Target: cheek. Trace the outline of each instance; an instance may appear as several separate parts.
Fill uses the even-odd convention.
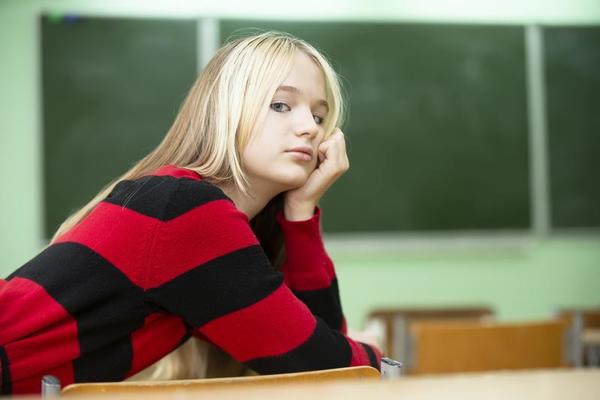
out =
[[[249,170],[253,169],[258,159],[260,159],[258,149],[254,144],[247,146],[247,147],[242,154],[242,163],[245,169]]]
[[[254,174],[263,175],[272,169],[273,161],[273,156],[266,146],[260,143],[256,143],[253,145],[248,147],[243,154],[243,164],[245,171]]]

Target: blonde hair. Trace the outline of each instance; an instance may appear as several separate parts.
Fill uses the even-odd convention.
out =
[[[308,55],[320,68],[324,75],[329,111],[323,123],[326,138],[336,127],[342,125],[345,107],[339,78],[325,57],[316,49],[304,41],[286,33],[268,31],[231,40],[218,50],[198,76],[181,106],[173,124],[160,144],[130,169],[105,187],[87,204],[64,221],[52,238],[52,242],[83,220],[97,204],[105,198],[119,181],[139,178],[166,164],[173,164],[196,171],[208,182],[215,184],[228,184],[232,182],[244,194],[248,195],[248,181],[243,169],[241,155],[247,144],[261,129],[272,98],[279,84],[285,79],[292,67],[295,53],[301,51]],[[191,359],[183,353],[193,353],[199,357],[202,345],[190,342],[164,359],[169,361],[154,368],[153,379],[168,379],[206,374],[206,365],[197,358]]]
[[[313,59],[325,74],[326,98],[330,109],[324,122],[326,137],[331,134],[334,128],[343,124],[345,108],[340,83],[337,75],[325,57],[311,45],[286,33],[269,31],[227,42],[219,49],[197,78],[184,101],[174,122],[162,142],[129,170],[102,189],[91,201],[64,221],[53,236],[53,241],[85,218],[94,207],[108,195],[119,181],[139,178],[166,164],[173,164],[196,171],[207,181],[213,183],[228,183],[233,181],[242,193],[248,194],[247,179],[243,170],[240,155],[254,133],[260,129],[274,92],[290,71],[295,51],[303,51]]]

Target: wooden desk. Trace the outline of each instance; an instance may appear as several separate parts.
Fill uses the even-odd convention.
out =
[[[537,370],[464,374],[414,377],[408,377],[402,381],[396,382],[400,394],[397,399],[442,400],[460,399],[465,400],[473,399],[502,400],[532,400],[597,399],[600,392],[600,369],[560,369],[556,370]]]
[[[159,400],[167,399],[188,400],[262,400],[269,398],[291,400],[324,399],[365,400],[369,399],[432,400],[468,400],[472,399],[501,400],[560,400],[569,399],[586,400],[597,399],[600,392],[600,369],[561,369],[551,370],[520,371],[429,376],[405,376],[395,381],[357,382],[346,383],[298,384],[264,387],[255,386],[246,388],[216,389],[197,391],[182,391],[171,394],[162,393],[120,396],[111,395],[105,396],[100,395],[91,397],[100,400],[104,399]],[[81,400],[91,398],[86,395],[69,397],[73,400]]]

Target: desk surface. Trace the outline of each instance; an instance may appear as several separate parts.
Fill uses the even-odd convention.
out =
[[[508,399],[512,400],[523,399],[533,400],[552,399],[597,399],[600,392],[600,369],[560,369],[562,370],[515,371],[446,375],[415,377],[406,377],[401,381],[395,382],[399,399],[460,399],[464,400],[473,399]]]
[[[467,400],[471,399],[512,400],[553,400],[576,399],[580,400],[597,399],[600,392],[600,369],[562,369],[556,370],[480,373],[410,377],[405,376],[395,381],[386,381],[346,383],[294,384],[264,387],[253,387],[229,389],[212,389],[193,392],[179,392],[169,395],[158,393],[156,395],[98,396],[97,399],[115,399],[148,400],[174,398],[178,400],[199,399],[240,400],[262,400],[266,398],[283,398],[287,400],[301,400],[318,398],[342,399],[347,400],[390,399],[449,400],[454,399]],[[74,400],[88,398],[84,397],[68,396]]]

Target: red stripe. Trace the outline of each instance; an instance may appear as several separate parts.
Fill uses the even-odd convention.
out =
[[[7,356],[9,360],[10,372],[14,393],[26,393],[39,392],[41,375],[55,372],[58,377],[68,382],[74,380],[70,361],[79,356],[80,352],[78,341],[77,323],[60,304],[55,301],[40,285],[27,279],[17,277],[4,284],[0,293],[0,303],[2,307],[0,314],[0,344],[4,345]]]
[[[304,304],[294,296],[285,285],[281,285],[277,290],[262,300],[252,305],[212,321],[200,329],[200,333],[204,334],[216,345],[226,350],[232,357],[241,362],[257,358],[285,354],[305,342],[312,334],[316,326],[316,320]]]
[[[66,337],[77,341],[77,333],[76,322],[63,307],[50,296],[42,286],[26,278],[15,277],[2,287],[0,294],[0,303],[2,307],[0,314],[0,345],[4,345],[39,334],[48,327],[55,329],[68,329],[62,332]],[[39,348],[32,348],[36,351],[42,350]]]
[[[294,290],[301,291],[307,291],[325,289],[330,287],[334,277],[327,272],[328,269],[334,269],[328,265],[333,265],[328,256],[322,257],[306,252],[302,255],[288,256],[288,261],[284,264],[283,268],[286,284]]]
[[[144,288],[145,272],[145,266],[148,259],[148,253],[154,231],[160,221],[126,208],[111,203],[101,202],[87,217],[84,221],[57,239],[56,243],[65,242],[74,242],[79,243],[91,249],[107,260],[127,276],[135,284]]]
[[[276,218],[283,232],[287,258],[283,267],[286,283],[291,289],[302,291],[315,290],[328,288],[335,277],[335,270],[333,264],[324,247],[320,231],[320,219],[321,213],[320,208],[316,207],[313,217],[304,221],[292,221],[286,220],[282,212],[277,214]]]
[[[16,277],[4,283],[0,290],[0,303],[2,307],[0,314],[0,344],[4,345],[10,364],[12,390],[14,394],[40,393],[41,377],[46,374],[52,374],[66,384],[73,383],[73,372],[70,360],[79,356],[79,351],[76,321],[40,285],[27,279]]]
[[[138,330],[132,333],[131,337],[133,349],[133,355],[132,366],[127,376],[130,376],[140,371],[154,363],[177,347],[186,333],[186,327],[181,318],[168,315],[155,313],[150,315],[145,319],[144,326]]]
[[[159,239],[154,243],[152,272],[150,274],[151,280],[148,287],[156,287],[173,279],[183,273],[216,258],[246,247],[260,243],[249,226],[247,216],[236,208],[229,200],[218,200],[207,203],[163,224],[161,228]]]
[[[347,338],[349,344],[352,350],[352,358],[350,366],[357,366],[370,365],[370,361],[368,355],[365,350],[360,344],[349,338]]]
[[[239,249],[259,243],[249,226],[247,216],[236,208],[229,200],[217,200],[205,204],[167,222],[162,222],[129,209],[109,203],[100,203],[83,222],[59,238],[57,242],[74,242],[82,244],[96,252],[120,270],[135,284],[143,288],[156,287],[187,271],[211,260]]]
[[[167,165],[160,168],[150,175],[157,176],[168,176],[189,178],[195,180],[200,180],[202,176],[192,170],[178,167],[174,165]]]
[[[42,373],[38,373],[26,379],[12,382],[12,390],[13,394],[26,394],[41,393],[41,380],[44,375],[52,375],[59,379],[62,388],[74,382],[72,364],[70,362],[49,370]]]
[[[13,380],[23,379],[29,377],[34,373],[47,371],[74,359],[78,357],[80,353],[77,334],[77,328],[74,322],[66,322],[51,326],[28,337],[17,340],[6,345],[5,348],[9,360],[10,370],[10,374]]]

